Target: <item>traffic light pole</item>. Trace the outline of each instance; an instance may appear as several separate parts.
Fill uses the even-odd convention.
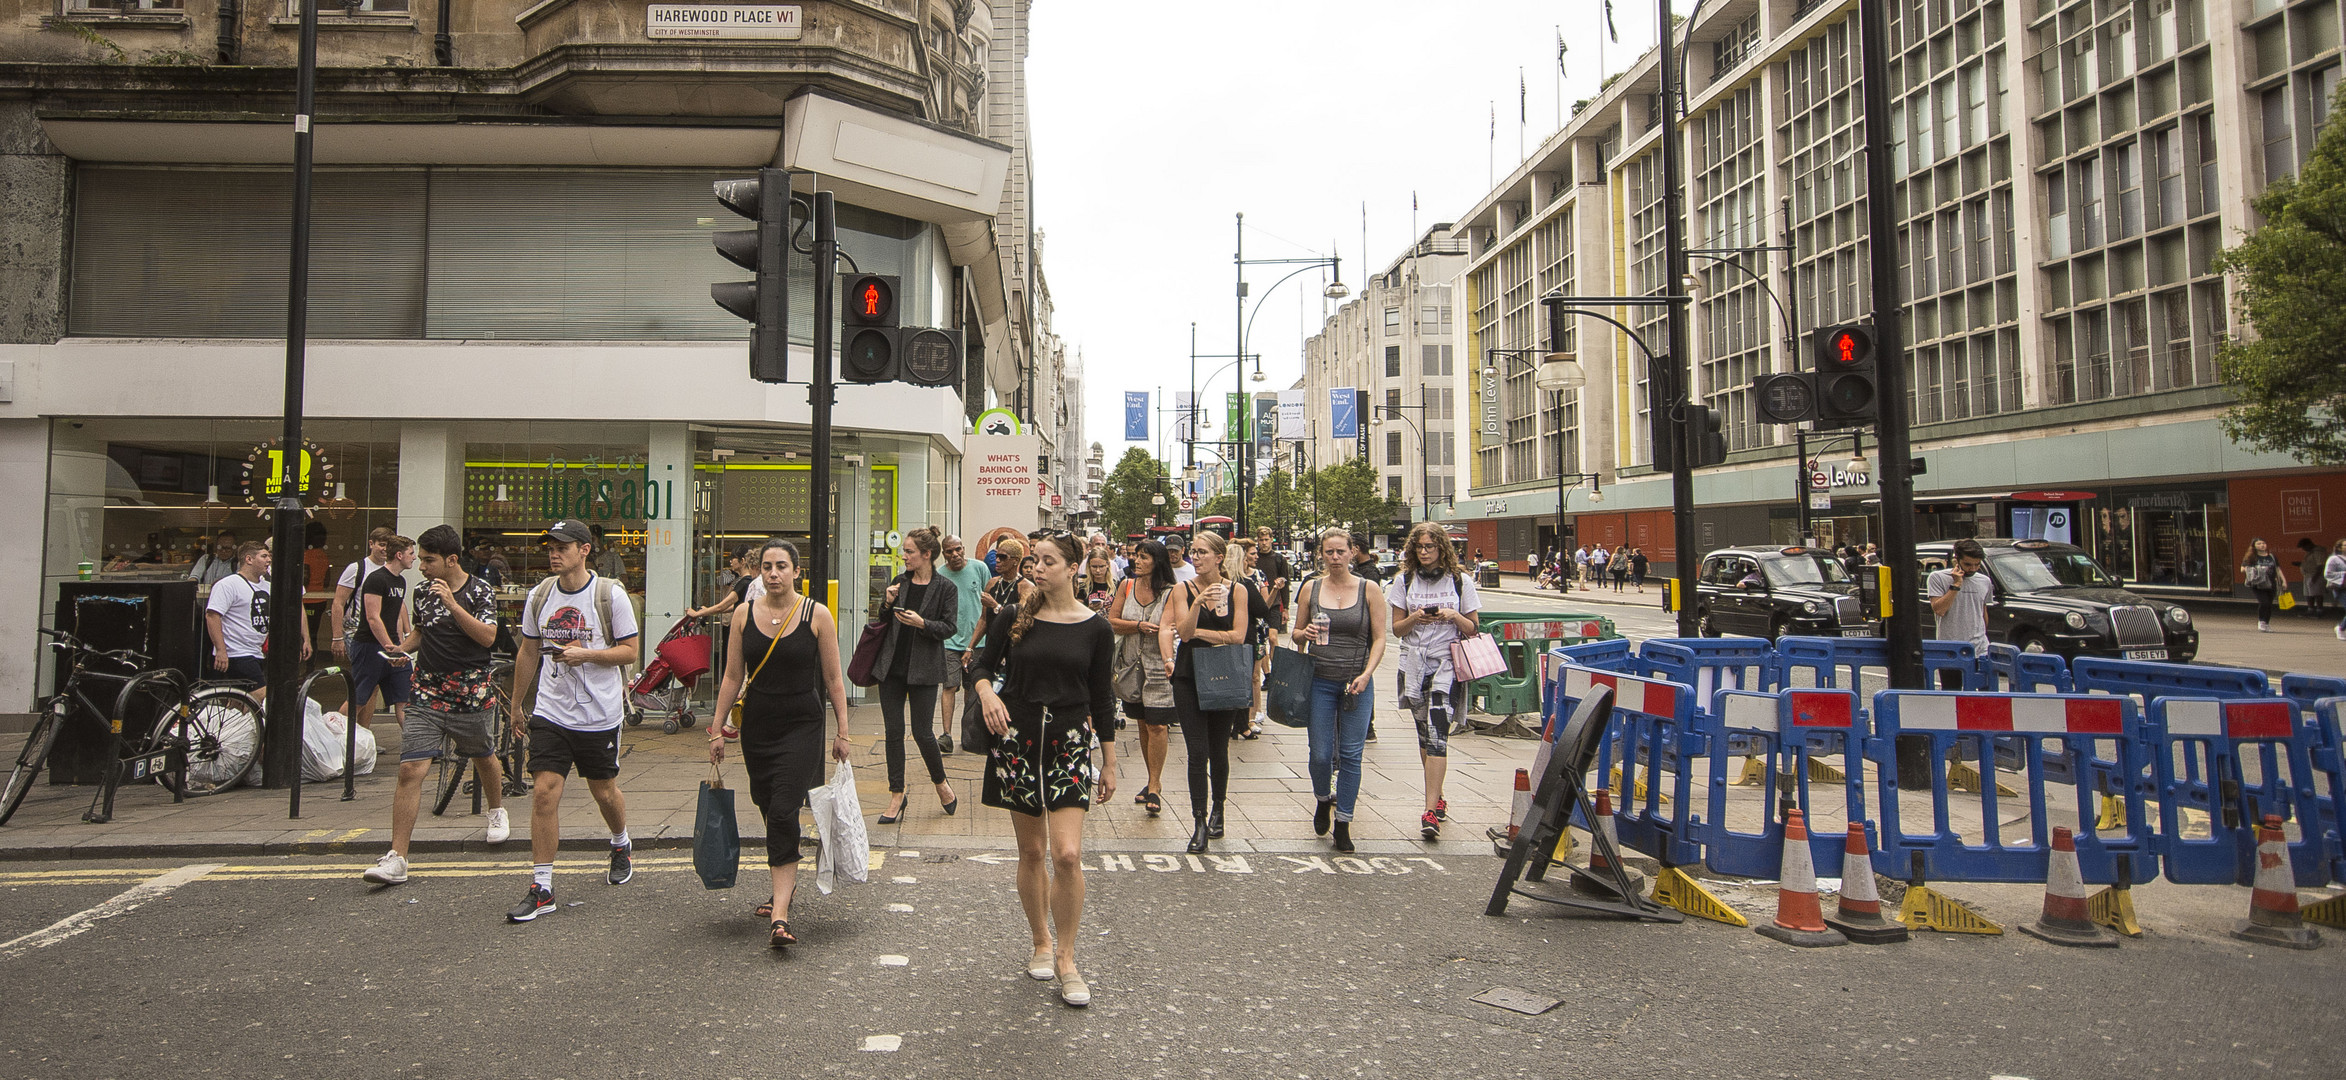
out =
[[[1662,405],[1672,411],[1675,452],[1671,463],[1676,585],[1679,600],[1677,618],[1680,637],[1695,637],[1699,631],[1693,599],[1701,553],[1697,551],[1693,470],[1699,448],[1694,424],[1689,423],[1688,408],[1693,402],[1687,334],[1685,301],[1675,301],[1665,307],[1666,347],[1670,400]],[[1659,50],[1659,80],[1663,90],[1660,126],[1663,172],[1665,274],[1661,292],[1677,296],[1688,271],[1687,247],[1683,233],[1683,162],[1676,115],[1682,103],[1671,99],[1677,88],[1677,52],[1670,0],[1656,0],[1657,20],[1662,46]],[[1886,122],[1868,130],[1887,131]],[[1649,387],[1654,372],[1649,361]]]
[[[303,742],[303,700],[299,692],[306,565],[302,557],[304,516],[301,500],[304,475],[303,427],[306,365],[306,321],[309,277],[314,94],[317,41],[317,4],[301,4],[294,134],[294,174],[281,463],[272,522],[273,559],[265,679],[272,691],[266,697],[263,757],[264,782],[268,787],[289,788],[289,817],[300,817],[300,788],[297,779]]]
[[[1885,620],[1890,686],[1902,689],[1925,689],[1918,601],[1922,594],[1916,562],[1909,429],[1908,376],[1903,356],[1902,295],[1897,264],[1895,183],[1890,162],[1891,113],[1888,81],[1887,4],[1859,4],[1861,28],[1861,87],[1866,139],[1868,242],[1878,404],[1878,447],[1884,560],[1891,568],[1891,615]],[[1929,787],[1931,772],[1927,739],[1902,738],[1896,750],[1900,786],[1910,788]]]
[[[837,243],[834,195],[827,191],[816,191],[812,196],[814,234],[813,333],[813,367],[809,390],[812,434],[812,484],[807,562],[809,597],[829,604],[828,585],[831,580],[831,531],[830,494],[832,471],[832,413],[835,397],[834,384],[833,323]]]

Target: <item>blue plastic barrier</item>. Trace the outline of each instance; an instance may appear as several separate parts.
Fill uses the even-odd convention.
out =
[[[1777,648],[1778,661],[1775,685],[1783,689],[1798,685],[1796,673],[1807,673],[1813,687],[1849,689],[1858,692],[1864,705],[1866,689],[1864,678],[1869,675],[1886,685],[1888,673],[1888,646],[1884,639],[1787,636],[1780,639]],[[1923,641],[1925,675],[1936,686],[1945,671],[1957,672],[1961,690],[1993,690],[1996,673],[1985,658],[1979,656],[1969,642]]]
[[[1874,737],[1866,746],[1876,766],[1881,836],[1874,867],[1882,873],[1904,877],[1913,853],[1922,853],[1925,875],[1934,880],[2037,882],[2046,881],[2053,810],[2073,818],[2079,864],[2085,882],[2109,883],[2116,879],[2118,855],[2132,856],[2132,879],[2146,882],[2157,874],[2156,842],[2139,789],[2124,792],[2124,828],[2104,831],[2095,829],[2098,807],[2090,787],[2071,786],[2051,792],[2046,769],[2024,769],[2025,793],[2000,797],[1994,784],[1981,785],[1981,835],[1975,844],[1953,831],[1945,761],[1951,754],[1990,738],[2014,740],[2024,745],[2022,760],[2034,761],[2055,753],[2081,758],[2103,743],[2122,768],[2140,769],[2144,750],[2141,714],[2130,699],[2102,696],[1903,691],[1877,693],[1872,714]],[[1933,776],[1930,820],[1913,832],[1903,822],[1896,781],[1895,742],[1900,735],[1920,735],[1930,739]],[[2028,835],[2025,843],[2003,836],[2004,824],[2016,814],[2006,799],[2025,800]],[[2073,760],[2073,774],[2083,767]]]
[[[2316,676],[2291,673],[2282,675],[2280,694],[2296,703],[2302,712],[2314,712],[2324,699],[2346,697],[2346,678],[2331,676]],[[2337,746],[2337,742],[2333,741],[2328,745]]]
[[[2170,695],[2221,698],[2268,697],[2271,693],[2265,673],[2253,669],[2148,661],[2133,661],[2094,657],[2077,657],[2069,662],[2070,674],[2077,692],[2134,695],[2146,709],[2156,700]]]
[[[1551,716],[1568,717],[1595,685],[1614,689],[1612,720],[1599,747],[1596,771],[1602,785],[1616,764],[1622,770],[1621,793],[1614,820],[1621,843],[1672,865],[1691,865],[1701,861],[1701,848],[1693,819],[1692,770],[1684,766],[1687,758],[1704,755],[1700,737],[1693,732],[1694,700],[1689,687],[1665,681],[1599,671],[1583,666],[1564,666],[1559,673]],[[1636,792],[1640,782],[1648,787],[1641,799]]]
[[[1775,878],[1781,871],[1783,820],[1776,810],[1786,795],[1779,786],[1785,776],[1794,777],[1793,799],[1813,823],[1820,807],[1830,808],[1838,818],[1867,824],[1869,850],[1879,842],[1866,811],[1861,768],[1847,768],[1840,792],[1814,791],[1808,778],[1809,739],[1797,736],[1831,731],[1844,743],[1866,741],[1854,692],[1828,689],[1763,693],[1723,690],[1714,695],[1712,707],[1696,724],[1712,746],[1738,741],[1765,760],[1766,770],[1761,805],[1764,824],[1758,833],[1732,828],[1728,810],[1728,754],[1713,754],[1709,763],[1707,812],[1697,824],[1707,866],[1714,872],[1764,878]],[[1814,865],[1829,876],[1840,871],[1846,839],[1845,831],[1812,826],[1810,844]]]
[[[1775,651],[1769,641],[1756,638],[1658,638],[1646,640],[1639,648],[1640,673],[1691,687],[1695,693],[1698,714],[1706,713],[1718,691],[1730,689],[1764,692],[1774,690]]]
[[[1996,682],[1994,688],[2015,693],[2070,693],[2075,691],[2066,660],[2057,653],[2045,652],[2025,652],[2008,644],[1994,643],[1990,646],[1990,661]]]
[[[2322,802],[2324,814],[2321,827],[2330,836],[2333,847],[2330,872],[2333,881],[2346,883],[2346,829],[2340,826],[2341,800],[2346,800],[2346,753],[2339,748],[2341,738],[2346,738],[2346,729],[2341,728],[2342,712],[2346,712],[2346,696],[2330,696],[2316,701],[2311,710],[2312,721],[2324,746],[2315,755],[2314,765],[2326,788]],[[2286,676],[2284,682],[2285,689],[2296,676]]]
[[[2150,708],[2147,729],[2160,801],[2159,837],[2168,880],[2180,883],[2254,883],[2257,822],[2267,813],[2300,823],[2299,836],[2289,844],[2296,883],[2303,888],[2327,884],[2340,851],[2334,823],[2325,827],[2315,782],[2315,758],[2323,750],[2321,725],[2304,720],[2295,703],[2285,698],[2222,699],[2173,696],[2160,698]],[[2189,836],[2182,810],[2197,809],[2209,814],[2207,836]]]

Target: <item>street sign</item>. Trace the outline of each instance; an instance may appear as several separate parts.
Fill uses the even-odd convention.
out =
[[[1183,511],[1190,511],[1194,509],[1194,498],[1185,495],[1179,501],[1179,509]]]
[[[1812,492],[1809,497],[1809,509],[1814,510],[1830,510],[1832,506],[1832,496],[1826,492]]]
[[[1810,473],[1809,486],[1812,491],[1825,491],[1831,488],[1831,475],[1819,467]]]

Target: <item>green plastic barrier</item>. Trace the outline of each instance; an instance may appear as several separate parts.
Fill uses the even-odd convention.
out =
[[[1508,671],[1466,683],[1468,710],[1506,718],[1495,725],[1485,725],[1505,734],[1528,734],[1516,717],[1538,713],[1540,705],[1540,659],[1556,646],[1622,638],[1611,618],[1592,614],[1563,614],[1485,611],[1478,614],[1479,631],[1493,635],[1508,664]]]

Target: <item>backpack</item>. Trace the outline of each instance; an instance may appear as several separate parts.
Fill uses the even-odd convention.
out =
[[[613,621],[611,612],[615,610],[613,603],[618,591],[617,582],[609,576],[597,573],[593,577],[595,592],[594,601],[601,612],[604,623],[604,631],[607,638]],[[541,611],[544,600],[551,592],[559,578],[550,576],[532,588],[522,609],[525,622],[531,611]]]

